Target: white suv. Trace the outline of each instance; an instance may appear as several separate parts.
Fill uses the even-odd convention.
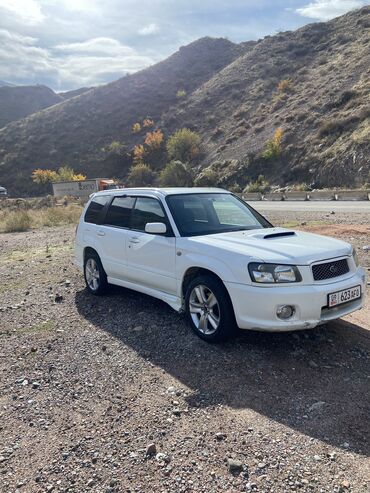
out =
[[[199,336],[208,341],[222,340],[233,334],[235,328],[269,331],[285,331],[311,328],[362,308],[365,289],[365,272],[358,264],[356,254],[351,245],[339,240],[303,232],[274,227],[248,204],[225,190],[212,188],[171,188],[167,189],[148,188],[104,191],[94,194],[87,204],[77,228],[75,248],[76,263],[83,270],[88,291],[96,295],[104,294],[110,283],[139,291],[163,300],[177,311],[185,310],[192,328]]]

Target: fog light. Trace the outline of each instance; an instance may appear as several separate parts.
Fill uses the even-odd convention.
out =
[[[294,306],[288,305],[282,305],[278,307],[276,313],[278,317],[279,318],[285,320],[290,318],[294,315],[295,311],[295,310]]]

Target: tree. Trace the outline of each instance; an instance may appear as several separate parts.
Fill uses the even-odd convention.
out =
[[[193,182],[192,176],[185,166],[182,162],[177,160],[178,161],[172,161],[166,165],[164,169],[160,172],[160,182],[161,186],[173,186],[177,187],[186,186],[192,186]]]
[[[138,123],[134,123],[132,127],[132,132],[135,133],[139,133],[141,131],[141,127],[140,123],[136,122]]]
[[[200,145],[201,141],[200,136],[196,133],[186,128],[184,128],[177,131],[168,139],[167,146],[167,151],[170,158],[174,160],[178,160],[182,162],[192,162],[199,156],[200,152]]]
[[[265,158],[266,159],[273,159],[277,158],[281,155],[282,149],[282,141],[284,133],[283,129],[280,127],[275,130],[273,138],[268,141],[267,141],[265,149],[261,156]]]
[[[134,152],[133,150],[134,157],[133,159],[135,164],[143,163],[143,161],[145,154],[145,149],[143,145],[141,144],[139,144],[134,147]]]
[[[143,163],[138,163],[130,168],[128,175],[128,181],[131,186],[148,186],[153,184],[155,180],[155,173],[151,170],[149,166]]]
[[[32,174],[32,178],[33,182],[40,184],[44,184],[53,182],[70,181],[76,181],[85,180],[86,176],[82,174],[75,174],[74,170],[67,166],[63,166],[57,171],[46,169],[45,170],[39,169],[34,170]]]
[[[149,151],[153,150],[157,150],[160,149],[164,141],[164,135],[162,131],[158,129],[158,130],[152,132],[148,132],[146,135],[144,143],[148,148]]]

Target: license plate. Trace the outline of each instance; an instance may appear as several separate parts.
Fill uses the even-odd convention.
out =
[[[328,294],[328,306],[329,308],[351,301],[357,299],[361,297],[361,285],[353,287],[347,289]]]

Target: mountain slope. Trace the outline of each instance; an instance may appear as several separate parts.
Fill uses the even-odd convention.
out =
[[[326,23],[311,24],[293,32],[286,32],[260,41],[251,50],[214,76],[176,108],[172,108],[162,119],[162,125],[168,133],[175,129],[180,121],[198,131],[203,139],[205,150],[204,167],[214,162],[213,169],[219,170],[225,185],[237,184],[244,187],[250,179],[255,179],[261,172],[277,183],[283,184],[290,181],[314,182],[318,185],[360,185],[370,180],[370,17],[370,8],[366,7]],[[260,157],[278,127],[284,129],[281,158],[267,160]],[[280,81],[285,81],[285,90],[278,89]]]
[[[203,38],[181,49],[163,62],[104,86],[96,88],[0,129],[0,182],[16,193],[34,193],[29,178],[34,167],[56,168],[65,163],[91,176],[124,176],[132,162],[126,157],[108,160],[102,149],[114,140],[124,142],[129,150],[144,138],[131,132],[132,124],[149,116],[168,135],[178,128],[188,127],[197,131],[202,136],[203,152],[201,161],[193,166],[195,175],[210,165],[219,176],[219,185],[230,186],[236,184],[242,188],[262,173],[275,184],[314,182],[317,186],[360,185],[370,180],[370,6],[325,23],[314,23],[293,32],[285,32],[254,42],[234,44],[224,39]],[[280,152],[268,159],[261,156],[277,128],[282,128],[283,137]],[[178,90],[183,90],[181,98],[177,97]]]
[[[55,93],[49,88],[43,85],[29,86],[19,86],[5,85],[0,88],[0,129],[9,123],[23,118],[31,114],[60,102],[64,99]]]
[[[64,163],[71,165],[77,170],[87,171],[90,175],[96,174],[100,175],[109,172],[100,169],[100,160],[101,148],[116,139],[134,144],[138,138],[132,135],[131,128],[134,122],[150,117],[157,121],[168,106],[175,104],[177,91],[182,89],[189,93],[194,90],[242,53],[246,49],[223,39],[203,38],[183,48],[162,62],[132,75],[124,77],[115,82],[99,87],[29,117],[21,121],[9,125],[0,131],[0,180],[3,185],[15,189],[20,193],[30,192],[30,172],[37,167],[57,167]]]

